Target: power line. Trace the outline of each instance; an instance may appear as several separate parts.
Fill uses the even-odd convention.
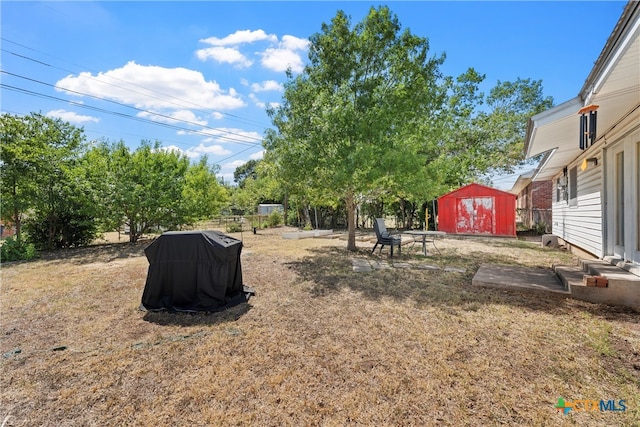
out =
[[[85,96],[127,108],[165,118],[172,121],[183,122],[192,125],[199,126],[219,132],[241,137],[245,139],[252,139],[256,141],[261,141],[263,139],[244,135],[229,131],[217,128],[213,128],[208,126],[182,119],[178,119],[164,114],[138,108],[112,100],[81,92],[65,88],[21,75],[9,72],[5,70],[0,70],[1,73],[7,74],[12,76],[30,81],[57,89],[80,95]],[[239,142],[239,141],[229,138],[230,140]]]
[[[108,110],[97,107],[75,102],[25,89],[2,84],[2,88],[29,95],[66,103],[74,106],[117,116],[145,123],[153,124],[194,134],[217,138],[250,146],[217,162],[221,163],[237,156],[253,148],[261,146],[262,139],[239,134],[222,129],[213,128],[196,123],[137,108],[111,100],[88,94],[61,88],[60,89],[83,96],[87,96],[99,100],[109,102],[121,106],[165,118],[173,121],[193,124],[210,129],[216,132],[239,137],[243,139],[254,139],[255,143],[235,139],[225,135],[213,135],[207,132],[198,131],[152,120]],[[178,100],[181,104],[174,102],[168,103],[184,108],[194,106],[223,115],[231,120],[264,127],[269,127],[263,123],[238,116],[233,114],[210,110],[207,107],[131,83],[112,76],[103,76],[110,79],[143,89],[146,93],[136,91],[89,76],[84,77],[100,83],[124,90],[167,102],[167,98]],[[2,48],[1,50],[24,60],[30,61],[43,66],[58,69],[75,75],[77,72],[50,64],[35,58]],[[97,74],[99,72],[86,67],[73,63],[11,40],[0,37],[4,41],[31,51],[72,64],[82,69],[87,69]],[[10,73],[16,77],[23,78],[55,88],[57,86],[28,77]],[[184,146],[188,145],[162,138],[164,141]],[[149,95],[150,91],[160,95],[164,98],[159,98]],[[203,110],[194,110],[206,114],[210,114]]]
[[[0,87],[12,91],[28,95],[70,104],[79,107],[136,121],[160,126],[189,133],[211,137],[216,137],[240,144],[255,146],[261,145],[261,142],[252,142],[239,140],[223,135],[214,135],[210,133],[191,129],[179,126],[152,120],[140,117],[106,109],[57,97],[2,83],[0,83]],[[162,115],[128,106],[120,104],[128,108],[162,116]],[[208,128],[217,132],[230,132],[212,128]],[[163,116],[179,122],[180,121],[167,116]],[[244,137],[243,135],[234,134],[234,135]],[[251,137],[248,138],[259,140],[257,138]]]
[[[194,106],[200,108],[195,110],[205,114],[210,114],[205,110],[209,109],[201,105],[188,101],[151,89],[120,79],[116,77],[103,74],[103,76],[119,82],[125,83],[129,86],[137,87],[146,91],[146,93],[139,92],[98,79],[92,76],[83,76],[86,78],[114,87],[147,96],[151,98],[167,102],[166,98],[170,98],[181,102],[182,104],[171,102],[168,103],[184,108],[186,107],[191,108]],[[76,74],[77,72],[49,64],[30,57],[13,52],[3,48],[1,50],[12,55],[41,64],[45,66],[55,68],[69,73]],[[235,115],[215,110],[210,110],[215,113],[221,114],[234,120],[264,127],[268,127],[265,124],[254,120],[248,119]],[[2,40],[32,51],[67,62],[66,60],[46,53],[0,36],[0,40]],[[97,74],[99,72],[88,67],[72,63],[74,65],[82,69],[86,69]],[[149,93],[155,93],[162,96],[161,98],[150,96]]]
[[[229,156],[216,161],[213,163],[219,164],[238,156],[252,149],[260,147],[257,145],[252,145]],[[0,113],[7,113],[19,116],[23,116],[31,113],[18,112],[13,110],[1,109]],[[163,142],[167,143],[171,143],[185,147],[188,145],[181,141],[177,141],[164,138],[161,138]],[[118,133],[122,135],[127,135],[137,137],[142,139],[154,139],[147,136],[125,132]],[[90,128],[83,127],[84,132],[90,132],[98,134],[102,136],[106,132]]]

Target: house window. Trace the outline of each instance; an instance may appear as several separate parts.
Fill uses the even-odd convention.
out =
[[[556,202],[567,201],[568,199],[567,187],[568,183],[568,179],[566,175],[563,175],[556,180]]]
[[[574,167],[569,170],[568,187],[568,196],[569,206],[577,206],[577,167]]]

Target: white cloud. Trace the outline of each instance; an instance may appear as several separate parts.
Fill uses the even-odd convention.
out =
[[[245,68],[250,67],[254,62],[250,60],[237,49],[217,46],[198,50],[196,52],[197,57],[202,61],[206,61],[208,59],[212,59],[220,63],[226,63],[233,64],[240,68]]]
[[[220,168],[220,176],[224,177],[225,182],[232,183],[234,180],[234,173],[237,167],[244,165],[247,162],[243,160],[237,160],[232,162],[222,164]]]
[[[298,73],[303,71],[304,65],[301,54],[308,48],[308,40],[288,35],[284,35],[278,47],[272,47],[267,49],[261,53],[262,58],[261,62],[264,67],[273,71],[280,72],[286,71],[289,67],[294,72]]]
[[[167,145],[169,146],[164,146],[159,149],[160,150],[168,152],[176,152],[182,155],[188,155],[188,153],[177,146],[173,145]],[[189,156],[189,157],[193,157],[191,156]]]
[[[264,150],[261,150],[260,152],[254,153],[249,156],[251,160],[260,160],[263,158],[264,154]]]
[[[254,92],[275,91],[283,91],[283,85],[278,82],[274,80],[267,80],[260,83],[255,83],[250,86]]]
[[[213,46],[198,50],[196,54],[200,60],[205,61],[211,59],[220,63],[229,63],[241,67],[250,67],[254,62],[248,53],[239,51],[242,45],[259,42],[268,42],[268,47],[264,50],[252,54],[261,57],[261,63],[263,67],[276,72],[283,72],[290,68],[294,72],[302,72],[304,68],[302,55],[308,48],[309,40],[289,35],[283,35],[280,41],[276,35],[266,33],[262,30],[241,30],[222,38],[210,37],[199,41]]]
[[[122,67],[93,75],[86,71],[76,76],[70,75],[57,82],[55,89],[64,93],[66,89],[135,106],[137,108],[164,111],[184,110],[192,106],[201,109],[228,110],[244,107],[244,103],[233,89],[223,90],[217,82],[205,80],[204,76],[198,71],[182,68],[166,68],[158,66],[144,66],[131,61]],[[78,95],[68,91],[69,95],[76,96]]]
[[[249,30],[240,30],[221,39],[214,37],[210,37],[199,41],[215,46],[235,46],[247,43],[252,43],[265,40],[273,42],[277,42],[277,37],[274,35],[265,33],[262,29],[253,31]]]
[[[230,150],[226,149],[220,145],[206,145],[203,143],[201,143],[197,146],[188,148],[187,150],[182,149],[175,145],[164,146],[159,149],[168,152],[174,151],[186,156],[192,159],[194,159],[206,154],[207,155],[225,156],[232,153]]]
[[[221,165],[221,170],[224,171],[222,172],[232,170],[230,171],[235,171],[236,168],[241,166],[245,164],[246,162],[247,161],[239,160],[235,160],[235,161],[227,163]]]
[[[261,100],[255,95],[252,92],[248,97],[258,108],[263,109],[267,108],[267,106],[270,108],[277,108],[281,105],[280,104],[279,102],[270,102],[266,103]]]
[[[262,137],[258,132],[250,131],[245,131],[241,129],[233,128],[220,128],[210,129],[202,129],[199,133],[210,137],[211,139],[204,141],[214,141],[222,143],[235,142],[261,144]]]
[[[230,150],[226,149],[220,145],[205,145],[202,143],[197,146],[189,148],[187,151],[187,155],[192,158],[198,157],[204,154],[221,156],[228,155],[232,153]]]
[[[266,104],[258,99],[253,93],[248,95],[250,96],[249,97],[254,103],[257,107],[262,109],[266,108]]]
[[[92,122],[96,123],[100,121],[100,119],[95,117],[77,114],[77,113],[60,109],[58,110],[53,110],[46,113],[46,117],[57,118],[72,124],[83,124],[88,122]]]
[[[195,115],[191,110],[179,110],[164,114],[158,114],[150,112],[140,112],[136,116],[158,122],[173,124],[192,124],[203,126],[207,125],[208,122]],[[186,133],[183,131],[178,131],[182,134]]]
[[[293,50],[306,50],[309,45],[309,40],[289,35],[285,35],[282,37],[281,46],[283,48]]]

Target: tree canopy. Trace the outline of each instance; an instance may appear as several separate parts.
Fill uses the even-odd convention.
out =
[[[228,198],[226,192],[217,181],[214,168],[208,166],[206,157],[202,158],[198,164],[191,165],[187,157],[177,152],[163,149],[160,142],[143,141],[137,149],[132,151],[121,141],[110,143],[105,141],[93,147],[89,154],[98,174],[92,181],[98,181],[97,187],[104,193],[101,198],[103,218],[109,229],[118,228],[124,224],[129,228],[130,241],[134,242],[143,234],[153,230],[174,230],[217,213]]]
[[[414,204],[428,201],[452,189],[495,171],[509,171],[522,160],[522,142],[528,117],[551,106],[552,98],[542,98],[541,82],[519,79],[514,83],[500,81],[487,97],[478,89],[486,77],[471,68],[456,78],[443,75],[440,69],[446,55],[429,55],[429,40],[402,29],[397,17],[386,7],[370,8],[369,14],[360,22],[352,25],[349,17],[341,11],[310,38],[309,63],[299,76],[288,75],[282,102],[277,108],[267,110],[275,127],[265,133],[265,161],[271,165],[286,192],[309,198],[314,197],[342,199],[346,205],[349,232],[348,249],[355,250],[355,212],[356,200],[393,199]]]
[[[294,77],[289,74],[281,106],[269,112],[278,132],[268,132],[266,140],[267,158],[278,166],[283,179],[299,189],[320,189],[324,195],[332,195],[343,198],[347,206],[349,235],[348,248],[355,249],[355,195],[404,178],[420,169],[422,161],[417,157],[422,141],[414,135],[415,124],[426,120],[441,108],[446,93],[438,83],[441,76],[439,70],[444,56],[428,57],[428,40],[402,30],[397,18],[387,7],[371,8],[367,17],[352,28],[349,18],[340,10],[329,24],[322,24],[322,32],[313,35],[310,40],[309,64],[301,75]]]
[[[29,224],[33,234],[39,234],[39,247],[47,249],[60,246],[67,246],[76,242],[90,240],[96,232],[92,223],[93,207],[86,184],[77,173],[77,166],[84,147],[84,136],[82,130],[59,119],[54,119],[35,113],[22,117],[5,114],[0,118],[0,145],[2,209],[2,218],[15,223],[16,235],[20,241],[23,217],[29,212]],[[82,228],[82,235],[77,235]]]
[[[164,149],[160,142],[143,141],[137,149],[132,151],[124,142],[111,143],[107,141],[86,143],[83,130],[61,120],[34,113],[27,116],[1,115],[0,120],[0,168],[2,203],[2,218],[15,224],[17,237],[20,242],[23,221],[29,240],[40,249],[50,249],[88,244],[101,231],[117,230],[126,224],[130,229],[130,240],[135,241],[144,233],[156,230],[173,230],[217,214],[228,199],[227,190],[218,183],[215,175],[217,168],[209,166],[207,157],[202,157],[198,163],[192,165],[186,155]]]

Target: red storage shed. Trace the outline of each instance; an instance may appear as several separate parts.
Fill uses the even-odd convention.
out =
[[[441,196],[438,200],[438,230],[453,234],[466,234],[508,236],[516,236],[516,198],[514,194],[478,184],[473,183]]]

